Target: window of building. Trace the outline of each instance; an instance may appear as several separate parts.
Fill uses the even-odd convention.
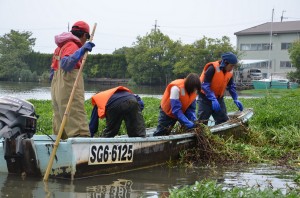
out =
[[[292,68],[292,65],[290,61],[280,61],[280,68]]]
[[[281,43],[281,50],[287,50],[291,47],[292,43]]]
[[[253,68],[260,68],[267,69],[268,67],[268,61],[264,61],[255,63],[246,64],[246,67]],[[270,64],[270,68],[272,68],[272,64]]]
[[[251,45],[249,44],[241,44],[240,47],[241,51],[249,51],[251,47]]]
[[[240,46],[240,50],[243,51],[262,51],[269,50],[269,48],[270,44],[266,43],[258,43],[254,44],[241,44]],[[271,48],[272,50],[272,45]]]
[[[268,43],[263,43],[262,46],[262,50],[269,50],[270,48],[270,44]],[[271,45],[271,51],[272,49],[272,43]]]

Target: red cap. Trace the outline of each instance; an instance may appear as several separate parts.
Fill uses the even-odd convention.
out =
[[[71,31],[74,30],[81,30],[87,33],[89,33],[90,29],[88,24],[83,21],[79,21],[75,23],[72,27]]]

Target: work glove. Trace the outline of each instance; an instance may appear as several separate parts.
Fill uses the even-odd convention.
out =
[[[95,45],[95,44],[91,42],[87,42],[80,48],[72,54],[73,55],[63,57],[61,61],[61,67],[64,71],[68,72],[72,70],[85,53],[87,51],[92,51],[92,49]]]
[[[213,91],[210,89],[211,83],[203,82],[205,83],[202,83],[201,87],[204,91],[207,98],[211,101],[212,101],[212,109],[215,111],[220,111],[221,109],[220,105]]]
[[[195,126],[195,124],[191,121],[183,114],[182,109],[182,105],[179,99],[172,99],[170,100],[171,102],[171,108],[173,115],[177,118],[179,122],[189,129],[194,128]]]
[[[243,107],[242,103],[238,100],[234,100],[234,102],[241,112],[242,110],[243,112]]]
[[[185,125],[187,129],[191,129],[196,127],[195,123],[194,123],[190,121],[183,124]]]
[[[243,112],[243,107],[242,103],[238,100],[238,95],[236,91],[236,87],[234,83],[232,83],[232,84],[227,87],[227,88],[229,92],[232,97],[232,98],[234,101],[234,102],[241,112],[242,110]]]
[[[87,42],[81,47],[84,51],[85,52],[87,51],[91,52],[93,47],[95,47],[95,44],[91,42]]]
[[[217,112],[221,110],[220,104],[219,103],[217,99],[213,100],[212,101],[212,109]]]
[[[91,42],[86,42],[85,44],[72,55],[71,56],[78,62],[85,53],[87,51],[91,52],[93,47],[95,46],[95,44]]]
[[[195,121],[197,120],[196,113],[196,100],[194,100],[192,104],[188,107],[184,114],[185,114],[186,117],[191,121]]]

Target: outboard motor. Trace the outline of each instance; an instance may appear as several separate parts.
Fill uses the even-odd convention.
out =
[[[36,124],[37,118],[34,107],[30,102],[13,97],[5,96],[7,97],[0,97],[0,138],[13,139],[17,138],[18,136],[22,135],[27,138],[31,138],[35,134],[36,130]]]
[[[34,107],[30,102],[13,97],[7,96],[3,97],[0,97],[0,138],[3,138],[4,158],[6,159],[9,172],[17,170],[13,170],[21,168],[23,159],[24,149],[32,150],[32,145],[28,146],[23,146],[28,144],[28,140],[35,134],[36,130],[37,116]]]

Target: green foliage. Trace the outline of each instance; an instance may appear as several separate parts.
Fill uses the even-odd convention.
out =
[[[113,53],[114,55],[118,55],[116,54],[121,55],[125,55],[128,49],[131,49],[128,47],[121,47],[123,48],[116,49]]]
[[[300,118],[300,112],[298,108],[295,108],[299,102],[300,92],[296,93],[290,93],[292,94],[287,94],[283,96],[279,97],[267,96],[262,98],[258,98],[252,99],[250,105],[255,106],[254,113],[255,111],[255,115],[251,122],[257,126],[262,127],[260,128],[265,129],[269,127],[276,128],[280,129],[287,126],[293,126],[300,127],[300,120],[295,118]]]
[[[32,34],[31,32],[22,32],[11,30],[11,32],[1,37],[0,38],[0,80],[17,80],[19,79],[18,72],[21,70],[26,70],[28,69],[28,65],[26,64],[24,60],[26,55],[28,55],[31,51],[32,53],[32,47],[34,46],[35,42],[35,38],[29,38],[33,35]]]
[[[200,40],[195,41],[192,45],[184,45],[181,50],[177,50],[180,58],[176,63],[174,68],[174,72],[177,77],[185,77],[189,73],[193,72],[194,73],[200,73],[203,69],[205,65],[209,62],[215,61],[220,59],[222,53],[230,51],[237,54],[233,47],[230,43],[230,39],[225,36],[221,39],[214,39],[205,37]]]
[[[36,72],[37,75],[40,76],[45,72],[47,72],[49,73],[51,64],[52,56],[54,55],[50,54],[45,54],[37,52],[32,52],[24,57],[24,61],[29,67],[29,68],[32,72]],[[49,79],[49,74],[48,76]]]
[[[0,80],[27,81],[36,81],[40,80],[44,81],[48,81],[51,62],[53,54],[44,54],[36,52],[33,52],[32,48],[35,43],[35,38],[31,38],[32,34],[31,32],[20,32],[11,30],[11,32],[0,38]],[[127,62],[124,53],[116,51],[113,55],[90,54],[86,62],[86,66],[84,70],[84,77],[95,78],[129,78],[130,76],[127,70]]]
[[[145,84],[149,85],[158,84],[166,84],[174,79],[187,77],[185,76],[191,72],[196,73],[200,73],[206,63],[220,59],[222,53],[229,51],[236,52],[230,42],[229,38],[225,36],[221,39],[215,39],[204,37],[203,39],[196,41],[192,44],[183,45],[180,41],[172,41],[169,37],[158,30],[152,30],[151,33],[143,37],[138,37],[135,45],[131,48],[120,50],[125,53],[128,63],[128,69],[134,80],[137,84]]]
[[[50,100],[29,100],[29,102],[30,102],[34,105],[37,116],[38,114],[37,125],[37,134],[52,134],[52,116],[53,114],[51,102]]]
[[[292,80],[300,80],[300,41],[298,40],[296,41],[295,41],[289,49],[290,50],[288,50],[293,67],[297,68],[295,72],[291,72],[288,74],[288,78]]]
[[[38,81],[38,77],[36,72],[33,72],[33,74],[30,70],[26,69],[22,69],[20,72],[19,77],[20,75],[20,81],[31,82]]]
[[[189,72],[200,73],[206,63],[212,61],[220,59],[221,52],[232,51],[236,53],[230,43],[229,38],[225,36],[220,39],[215,39],[204,37],[203,39],[196,41],[192,44],[183,45],[180,41],[174,41],[158,30],[154,30],[142,37],[138,36],[136,41],[133,47],[123,47],[114,51],[112,55],[92,54],[88,56],[84,71],[84,78],[131,78],[134,83],[141,85],[164,85],[177,78],[184,78]],[[20,32],[12,30],[0,38],[0,80],[27,81],[48,81],[51,62],[52,54],[44,54],[31,51],[35,43],[35,38],[31,38],[32,32]],[[25,72],[28,77],[25,77]]]
[[[175,63],[177,58],[174,50],[181,44],[177,42],[174,42],[167,36],[162,33],[158,30],[152,30],[151,33],[143,37],[138,37],[136,42],[134,46],[126,51],[126,58],[128,62],[128,70],[132,77],[134,81],[138,84],[152,85],[159,84],[164,84],[166,80],[171,79],[172,75],[173,66]]]
[[[143,99],[145,106],[143,111],[144,121],[145,119],[145,124],[146,128],[155,127],[156,127],[158,119],[159,113],[160,100],[148,97],[143,98]]]
[[[298,173],[293,177],[295,177],[294,180],[299,186],[300,182],[300,172],[296,172]]]
[[[87,59],[86,65],[84,70],[88,77],[91,78],[127,78],[129,77],[129,73],[127,71],[127,65],[128,65],[126,60],[125,55],[120,54],[110,55],[100,55],[102,54],[92,55],[91,53]]]
[[[215,181],[209,180],[203,180],[199,182],[197,180],[194,185],[189,186],[185,186],[179,189],[175,188],[176,189],[169,190],[170,194],[169,198],[205,198],[212,197],[221,198],[225,197],[238,198],[244,197],[251,198],[262,197],[260,198],[277,197],[285,197],[294,198],[299,197],[300,193],[297,189],[288,190],[285,195],[280,189],[276,190],[273,190],[272,186],[269,187],[262,190],[258,188],[254,187],[237,187],[227,188],[223,185],[219,184]]]

